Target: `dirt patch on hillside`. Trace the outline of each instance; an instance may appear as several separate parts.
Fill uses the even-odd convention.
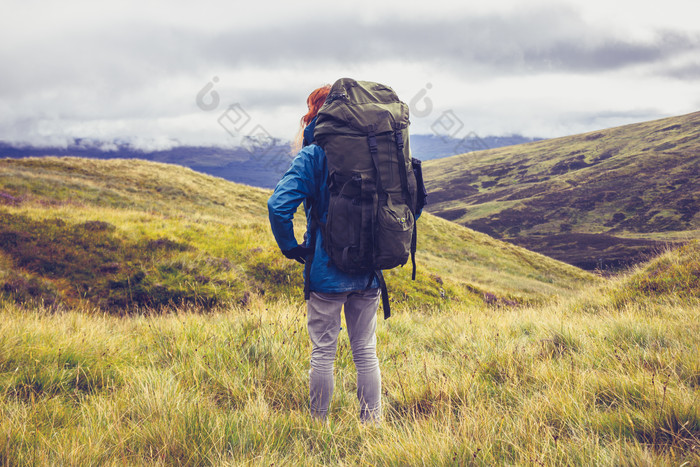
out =
[[[550,257],[587,270],[616,271],[647,260],[655,256],[670,243],[640,239],[631,239],[602,234],[592,234],[570,233],[544,236],[534,236],[505,239],[504,240]]]

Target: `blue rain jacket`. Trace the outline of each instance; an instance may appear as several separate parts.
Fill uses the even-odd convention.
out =
[[[299,205],[303,203],[307,220],[307,229],[304,246],[310,246],[310,236],[315,235],[315,251],[310,270],[310,290],[323,293],[339,293],[370,288],[380,287],[374,273],[358,274],[346,274],[333,265],[325,250],[320,228],[312,229],[312,214],[307,199],[318,207],[319,221],[325,225],[326,221],[330,196],[327,183],[328,174],[325,151],[319,146],[312,143],[316,118],[304,130],[304,146],[292,162],[290,167],[278,183],[273,194],[268,201],[269,218],[273,234],[281,251],[289,250],[299,245],[294,235],[292,220]]]

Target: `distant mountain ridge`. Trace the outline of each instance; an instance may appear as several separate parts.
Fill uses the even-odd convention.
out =
[[[136,159],[180,165],[203,173],[239,183],[264,188],[272,188],[288,167],[291,157],[289,144],[276,139],[263,146],[252,143],[248,146],[231,147],[203,146],[179,146],[169,149],[153,151],[145,151],[123,142],[110,142],[108,151],[104,149],[105,142],[93,141],[85,141],[78,139],[66,147],[48,147],[18,146],[0,142],[0,157],[18,158],[52,156],[69,156],[103,160],[114,159]]]
[[[698,237],[700,225],[700,111],[691,114],[503,148],[488,150],[427,162],[424,171],[429,193],[428,210],[436,215],[586,269],[611,267],[615,268],[643,260],[668,241]]]
[[[98,159],[137,159],[181,165],[206,174],[215,176],[238,183],[264,188],[273,188],[287,169],[292,158],[290,143],[274,138],[268,141],[244,141],[242,146],[237,147],[179,146],[164,150],[146,151],[139,149],[124,141],[114,141],[108,142],[78,139],[66,147],[45,147],[23,146],[0,142],[0,157],[17,158],[51,156],[71,156]],[[505,136],[489,136],[481,138],[474,135],[461,139],[432,135],[411,135],[411,144],[413,156],[423,160],[429,160],[466,152],[533,141],[533,139],[517,135]]]
[[[543,138],[530,138],[519,135],[499,136],[487,136],[481,137],[472,133],[461,139],[438,135],[428,135],[422,134],[416,135],[412,135],[410,140],[412,156],[424,161],[447,157],[454,155],[495,148],[527,143],[541,140]]]

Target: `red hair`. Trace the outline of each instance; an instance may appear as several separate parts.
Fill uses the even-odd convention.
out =
[[[300,119],[300,127],[291,149],[296,153],[301,149],[303,142],[303,134],[305,129],[317,115],[319,110],[324,103],[330,91],[331,85],[327,84],[311,92],[307,99],[308,112]]]
[[[330,85],[326,85],[315,90],[308,96],[307,100],[308,112],[301,119],[301,124],[302,128],[307,126],[316,116],[319,110],[325,101],[330,91],[331,87]]]

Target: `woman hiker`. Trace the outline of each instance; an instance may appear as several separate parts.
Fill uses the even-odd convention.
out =
[[[310,293],[307,302],[307,326],[312,345],[310,364],[310,411],[314,418],[325,420],[334,389],[334,363],[341,324],[341,309],[344,309],[346,324],[357,374],[357,395],[360,406],[360,419],[364,422],[379,423],[381,416],[381,377],[376,350],[377,312],[380,298],[379,285],[372,273],[354,275],[341,272],[330,261],[324,247],[320,229],[316,228],[315,215],[320,223],[325,223],[328,210],[329,192],[327,181],[328,174],[324,150],[314,142],[314,130],[318,111],[323,104],[331,88],[327,85],[313,91],[307,99],[308,111],[301,119],[301,149],[293,160],[290,167],[279,182],[268,202],[269,218],[274,236],[284,255],[303,264],[312,256],[313,260],[305,272]],[[307,221],[307,230],[304,243],[299,245],[294,235],[292,219],[300,203],[304,203]],[[311,213],[312,205],[317,213]]]

